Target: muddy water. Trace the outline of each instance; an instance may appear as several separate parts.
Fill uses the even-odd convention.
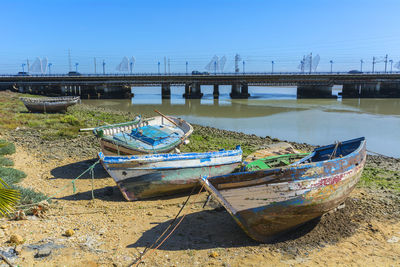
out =
[[[171,100],[161,100],[159,88],[148,88],[132,89],[136,96],[131,100],[86,100],[82,102],[92,105],[103,106],[138,113],[150,113],[155,109],[167,114],[181,117],[192,123],[263,136],[269,136],[290,141],[309,143],[315,145],[322,145],[331,143],[337,140],[344,140],[362,136],[366,137],[369,150],[393,157],[400,157],[400,99],[306,99],[296,100],[296,88],[249,88],[252,97],[245,100],[230,100],[229,95],[229,88],[220,87],[220,100],[212,100],[212,88],[201,88],[205,96],[200,100],[186,100],[182,98],[183,88],[173,88]],[[333,93],[337,94],[338,90]]]

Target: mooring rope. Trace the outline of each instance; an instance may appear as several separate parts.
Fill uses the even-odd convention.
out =
[[[97,160],[96,162],[78,176],[71,181],[70,181],[73,187],[73,191],[75,194],[76,190],[75,181],[82,177],[83,175],[89,171],[91,175],[92,179],[92,199],[94,199],[94,168],[100,161],[101,160]],[[26,209],[37,205],[41,202],[43,201],[47,201],[53,198],[58,194],[63,191],[71,185],[69,184],[67,184],[59,190],[54,193],[45,199],[38,202],[16,206],[16,209]]]
[[[165,238],[155,247],[154,247],[159,240],[165,235],[168,230],[176,220],[177,219],[179,215],[188,203],[189,200],[192,195],[193,192],[195,187],[194,186],[191,193],[188,197],[184,204],[181,208],[178,213],[167,228],[164,231],[150,247],[146,247],[139,257],[134,260],[129,266],[129,267],[133,266],[137,267],[142,261],[146,256],[150,256],[153,253],[168,239],[181,223],[185,217],[186,217],[187,213],[183,215],[175,226]],[[202,185],[202,186],[196,196],[196,197],[195,201],[191,203],[193,205],[202,191],[204,187],[204,185]],[[150,250],[149,254],[146,253]]]
[[[194,191],[195,187],[193,187],[191,192],[188,196],[186,200],[179,211],[175,217],[170,223],[168,226],[163,232],[157,239],[157,240],[153,242],[153,243],[150,247],[146,247],[144,251],[141,253],[141,257],[140,258],[149,250],[153,248],[153,247],[165,234],[173,224],[179,216],[182,211],[188,202],[190,198]]]
[[[381,156],[389,158],[393,158],[395,157],[391,157],[380,153],[369,150],[367,150],[367,152]]]

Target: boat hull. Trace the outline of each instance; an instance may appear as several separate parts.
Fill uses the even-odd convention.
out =
[[[365,141],[362,147],[351,156],[326,161],[300,164],[278,169],[233,174],[209,179],[202,179],[202,183],[229,212],[244,231],[253,239],[262,242],[268,242],[285,232],[316,218],[333,209],[343,202],[354,188],[359,180],[366,160]]]
[[[80,98],[78,97],[59,97],[57,98],[43,98],[45,99],[37,98],[21,98],[21,100],[29,111],[32,112],[47,113],[66,112],[68,107],[74,105],[78,102]]]
[[[170,195],[182,192],[189,191],[194,187],[199,185],[198,178],[207,175],[223,175],[231,172],[238,167],[239,163],[211,166],[196,168],[178,168],[180,169],[154,171],[142,174],[137,173],[129,175],[131,177],[127,179],[121,180],[117,183],[125,199],[130,201],[134,200],[143,199],[166,195]]]
[[[99,156],[104,167],[117,184],[126,200],[132,201],[133,200],[143,199],[172,194],[187,191],[198,185],[199,185],[198,178],[207,175],[215,176],[227,174],[233,171],[240,164],[242,157],[242,150],[238,150],[200,153],[168,154],[128,156],[104,156],[101,152]]]

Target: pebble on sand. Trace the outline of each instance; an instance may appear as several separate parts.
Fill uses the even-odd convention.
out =
[[[209,257],[216,258],[220,255],[216,252],[214,251],[213,251],[209,254]]]
[[[10,237],[9,242],[17,245],[25,243],[24,242],[24,240],[20,235],[16,234],[12,234]]]
[[[65,236],[70,237],[75,234],[75,231],[71,229],[69,229],[65,231]]]

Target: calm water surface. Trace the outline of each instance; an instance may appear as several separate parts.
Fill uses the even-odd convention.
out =
[[[182,98],[183,88],[179,87],[172,88],[172,95],[170,100],[161,100],[159,88],[145,87],[147,88],[134,88],[135,97],[130,100],[83,100],[82,102],[87,104],[134,112],[139,114],[143,112],[150,113],[155,109],[169,115],[178,116],[192,123],[224,129],[265,136],[275,137],[284,140],[302,142],[318,145],[330,144],[337,140],[344,140],[363,136],[367,138],[368,150],[395,157],[400,157],[400,99],[296,99],[296,88],[291,88],[267,87],[269,88],[250,87],[251,98],[244,100],[230,100],[229,95],[229,87],[220,87],[220,100],[212,100],[212,87],[201,88],[205,96],[200,100],[186,100]],[[333,93],[337,94],[338,88]]]

